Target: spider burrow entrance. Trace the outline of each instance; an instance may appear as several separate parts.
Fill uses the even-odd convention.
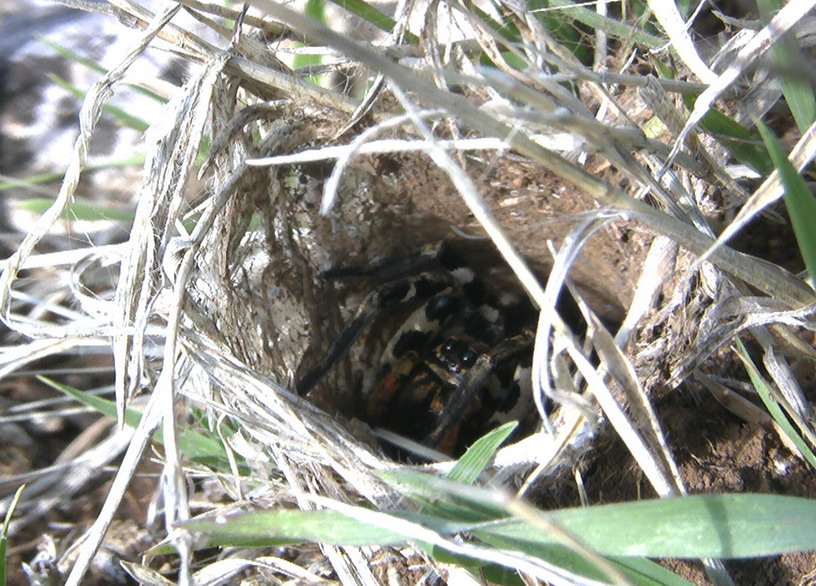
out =
[[[320,360],[303,374],[296,387],[299,394],[306,395],[321,382],[327,373],[350,354],[353,347],[379,327],[381,314],[399,312],[402,322],[393,329],[372,368],[361,377],[360,396],[352,415],[376,429],[385,430],[449,455],[459,456],[468,445],[495,426],[512,419],[522,419],[522,430],[532,431],[530,367],[535,312],[529,300],[521,293],[493,287],[483,277],[486,267],[472,267],[451,243],[443,243],[423,248],[416,253],[361,267],[335,267],[323,275],[337,283],[374,282],[373,288],[363,299]]]

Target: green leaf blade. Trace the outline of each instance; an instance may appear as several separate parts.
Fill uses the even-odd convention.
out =
[[[782,146],[770,130],[762,123],[758,121],[757,125],[780,177],[781,182],[785,190],[785,201],[797,241],[809,275],[810,286],[816,288],[816,227],[816,201],[807,184],[788,158]]]
[[[567,509],[550,513],[550,518],[602,555],[630,557],[719,558],[730,559],[763,556],[816,549],[816,501],[796,497],[758,494],[730,494],[726,495],[707,495],[596,506],[582,509]],[[557,538],[542,533],[536,527],[512,520],[479,531],[518,541],[554,545]]]

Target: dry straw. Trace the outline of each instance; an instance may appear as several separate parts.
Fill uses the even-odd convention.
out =
[[[586,450],[605,420],[624,441],[660,496],[684,494],[683,486],[649,398],[654,389],[677,384],[740,331],[804,325],[816,297],[796,276],[715,243],[700,209],[729,177],[721,153],[692,127],[673,127],[666,114],[665,125],[711,156],[694,157],[678,142],[673,166],[668,146],[641,131],[646,105],[663,101],[684,121],[671,92],[700,92],[706,86],[610,73],[580,64],[529,15],[504,6],[525,42],[507,47],[476,14],[466,13],[466,38],[439,46],[435,20],[427,20],[427,55],[395,33],[377,47],[309,20],[278,3],[255,0],[246,14],[189,0],[173,3],[157,16],[127,0],[108,1],[121,21],[144,30],[142,43],[88,92],[80,119],[80,135],[60,196],[5,265],[0,290],[4,321],[35,340],[25,350],[44,355],[72,345],[113,341],[119,421],[142,389],[149,395],[99,518],[86,535],[67,583],[80,584],[155,430],[164,432],[160,499],[167,534],[180,555],[182,580],[191,578],[195,537],[178,524],[193,517],[188,477],[209,472],[193,467],[179,448],[180,406],[196,406],[215,435],[227,421],[238,429],[225,440],[232,468],[216,477],[222,491],[240,503],[251,501],[268,507],[335,508],[362,501],[371,505],[372,524],[393,522],[375,511],[401,505],[404,497],[375,473],[400,465],[387,458],[356,423],[340,415],[351,392],[348,373],[358,365],[339,367],[324,383],[337,393],[309,403],[291,391],[303,358],[317,359],[357,299],[342,296],[318,274],[349,259],[360,264],[454,234],[448,227],[485,233],[540,312],[534,367],[537,405],[546,423],[539,433],[498,451],[491,473],[523,492]],[[187,59],[193,72],[146,135],[147,156],[134,224],[127,244],[81,253],[120,261],[114,300],[95,305],[85,297],[82,318],[62,329],[16,316],[11,303],[17,272],[44,260],[31,253],[74,194],[101,108],[134,59],[150,44],[167,48]],[[377,583],[380,569],[429,558],[417,551],[324,546],[320,555],[304,546],[298,564],[272,555],[250,560],[237,550],[226,574],[255,564],[273,568],[295,581],[311,581],[329,566],[343,583]],[[378,76],[365,103],[301,79],[277,59],[295,39],[324,47],[342,72],[365,82]],[[496,551],[479,552],[406,523],[409,536],[515,567],[540,579],[568,583],[557,569]],[[621,225],[638,234],[639,249],[620,250],[610,292],[591,279],[611,257],[595,255],[592,242],[609,251]],[[579,339],[552,308],[564,286],[594,301],[581,304],[587,334]],[[670,30],[683,59],[720,93],[732,76],[707,70],[683,32]],[[805,405],[784,360],[775,360],[773,372],[791,405]],[[628,182],[627,191],[585,165],[590,154],[601,172],[612,164]],[[75,257],[53,269],[82,280],[87,266]],[[762,207],[779,192],[771,177],[751,201]],[[772,295],[779,304],[748,303],[746,284]],[[611,333],[590,307],[601,307],[625,325]],[[171,23],[180,11],[194,16],[206,30]],[[561,154],[545,146],[565,135],[578,138]],[[813,155],[805,137],[795,160],[803,166]],[[500,67],[487,71],[475,66],[483,51]],[[571,199],[570,215],[559,217],[558,198]],[[554,396],[561,407],[548,416],[544,400]],[[512,67],[503,60],[510,51],[526,65]],[[243,24],[233,32],[220,23],[224,17]],[[398,167],[394,173],[377,167],[384,161]],[[648,338],[660,325],[666,335]],[[201,166],[201,146],[210,142]]]

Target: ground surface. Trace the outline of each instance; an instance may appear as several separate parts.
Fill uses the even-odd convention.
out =
[[[816,476],[781,443],[773,427],[740,419],[716,401],[704,387],[690,379],[679,387],[661,392],[656,406],[689,493],[766,492],[816,498]],[[531,224],[527,218],[563,217],[586,210],[591,204],[580,194],[553,182],[551,176],[511,165],[483,182],[489,202],[529,259],[543,273],[546,269],[546,247],[541,238],[542,229],[555,239],[565,233],[564,225]],[[620,318],[622,309],[629,301],[641,258],[653,235],[619,225],[598,235],[576,272],[576,279],[593,300],[597,311],[610,321]],[[592,504],[654,497],[623,446],[616,440],[605,439],[577,463]],[[53,535],[58,541],[91,522],[105,493],[108,484],[87,491],[82,499],[60,506],[11,539],[11,584],[24,583],[19,563],[32,560],[43,534]],[[2,477],[44,467],[90,424],[88,417],[53,422],[53,429],[26,421],[8,432],[25,434],[31,441],[21,441],[2,456]],[[465,230],[477,230],[471,218],[436,172],[417,172],[420,162],[396,161],[395,182],[402,189],[422,194],[411,198],[412,209],[435,215],[435,206],[442,206],[451,223]],[[809,584],[816,569],[816,555],[809,553],[727,563],[737,584]],[[763,238],[744,237],[736,241],[736,246],[759,256],[771,257],[771,252],[796,249],[790,231],[774,223],[763,227]],[[4,404],[13,405],[41,398],[52,392],[39,384],[20,379],[6,379],[0,387]],[[146,470],[143,486],[136,486],[119,515],[122,523],[142,523],[153,480]],[[575,491],[567,480],[542,489],[541,498],[552,506],[570,506],[578,503]],[[745,378],[732,352],[725,347],[708,364],[709,370],[741,379]],[[665,562],[670,567],[694,583],[706,582],[700,566],[684,562]],[[43,169],[29,167],[18,157],[4,156],[2,174],[21,176]],[[24,98],[3,104],[3,120],[22,119],[29,115]],[[798,257],[768,259],[794,270],[801,270]],[[8,124],[2,129],[4,144],[17,144],[21,136],[11,136]],[[810,401],[816,400],[816,383],[811,375],[805,391]],[[142,538],[146,535],[125,524],[121,534]],[[43,97],[42,85],[32,84],[32,102]],[[13,340],[5,330],[3,343]],[[106,583],[110,576],[101,576],[98,583]],[[5,227],[11,240],[13,227]],[[133,549],[121,555],[136,555]]]

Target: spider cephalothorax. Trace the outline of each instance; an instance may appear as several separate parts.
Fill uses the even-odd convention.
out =
[[[385,429],[447,454],[456,455],[491,427],[505,420],[525,418],[530,414],[529,368],[533,308],[524,296],[491,290],[448,246],[440,245],[410,256],[382,262],[373,267],[331,270],[327,276],[336,279],[380,278],[381,284],[367,295],[320,362],[300,379],[299,394],[306,394],[334,364],[344,357],[355,342],[380,314],[409,306],[408,316],[391,337],[371,375],[363,385],[364,394],[355,415],[373,427]]]

